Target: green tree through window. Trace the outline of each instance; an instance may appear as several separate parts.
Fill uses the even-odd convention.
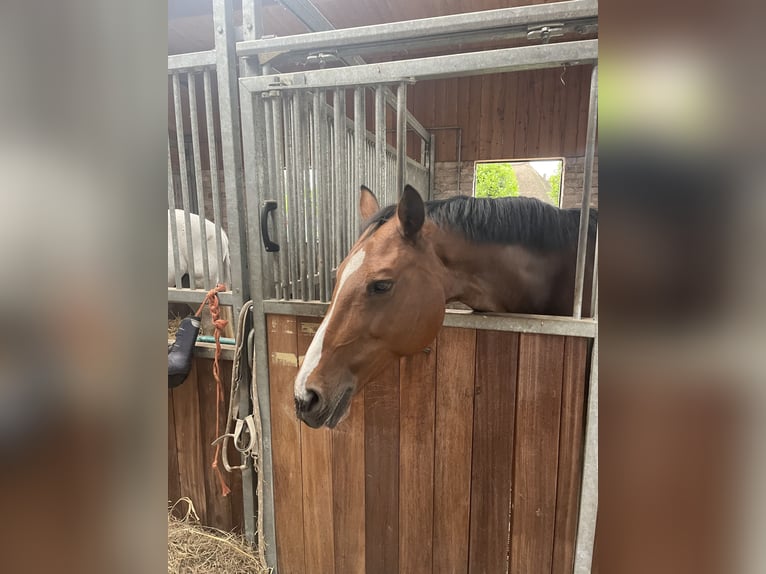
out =
[[[512,166],[508,163],[485,163],[476,165],[476,179],[475,196],[482,198],[515,197],[519,195],[519,187],[517,179]]]

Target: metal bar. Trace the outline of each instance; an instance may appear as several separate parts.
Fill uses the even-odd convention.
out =
[[[251,292],[254,303],[253,316],[254,344],[254,366],[255,376],[250,391],[253,401],[258,401],[263,431],[262,438],[262,450],[259,470],[264,491],[257,503],[257,511],[263,523],[264,540],[259,541],[265,548],[267,564],[276,568],[273,478],[273,465],[271,437],[269,377],[266,321],[260,303],[263,299],[263,284],[257,276],[251,283]],[[254,96],[241,88],[240,97],[241,119],[243,127],[243,152],[245,163],[245,176],[247,205],[260,207],[267,182],[265,170],[265,143],[263,139],[266,130],[263,106],[254,104]],[[255,248],[248,250],[248,261],[254,274],[262,271],[263,250],[257,243]],[[254,514],[256,507],[253,499],[253,507],[245,503],[246,519],[253,530],[246,534],[252,542],[256,531]],[[243,473],[243,483],[247,478],[252,498],[253,474],[249,464]]]
[[[280,278],[282,285],[281,298],[286,299],[290,298],[290,283],[291,279],[290,268],[290,258],[291,247],[288,241],[289,232],[288,227],[288,204],[285,186],[285,166],[282,105],[281,99],[275,99],[271,103],[272,120],[271,124],[272,130],[270,139],[273,141],[275,160],[275,169],[274,180],[270,182],[278,199],[279,205],[282,212],[278,230],[280,247],[279,256]]]
[[[195,173],[198,208],[203,275],[203,285],[206,290],[211,289],[211,281],[208,256],[206,216],[205,211],[204,192],[199,135],[199,125],[196,95],[196,74],[190,71],[187,77],[189,93],[189,99],[193,155]],[[220,266],[217,280],[221,280],[221,274],[223,270]]]
[[[443,322],[443,326],[487,330],[547,334],[593,338],[597,335],[597,322],[591,319],[584,319],[576,320],[570,317],[534,315],[496,314],[484,314],[460,311],[447,310]],[[270,314],[296,315],[318,317],[322,316],[326,313],[329,303],[265,300],[263,304],[264,312]]]
[[[344,232],[343,187],[345,179],[345,129],[344,125],[345,117],[345,90],[339,89],[334,92],[333,106],[334,110],[334,142],[333,146],[334,162],[333,209],[334,231],[333,239],[335,246],[335,254],[334,267],[337,268],[346,253]]]
[[[598,226],[596,229],[594,253],[594,261],[592,279],[592,288],[591,299],[590,314],[594,319],[598,319]]]
[[[565,64],[573,65],[595,63],[598,56],[598,40],[581,40],[577,41],[531,46],[525,46],[477,52],[447,55],[340,68],[332,68],[286,74],[241,78],[240,82],[251,91],[265,91],[270,88],[279,90],[300,87],[313,88],[349,85],[360,86],[385,82],[396,83],[427,79],[456,77],[525,70],[559,67]]]
[[[435,159],[436,153],[436,136],[432,133],[429,141],[428,160],[429,180],[428,199],[431,200],[434,196],[435,172],[436,163]]]
[[[324,93],[316,89],[312,95],[312,129],[314,136],[312,154],[312,162],[314,185],[313,193],[316,200],[316,212],[317,218],[316,227],[318,243],[317,248],[317,255],[319,291],[319,301],[327,301],[327,284],[326,245],[327,239],[325,223],[327,211],[325,198],[323,194],[325,190],[324,183],[324,166],[322,162],[325,156],[323,144],[323,132],[324,116],[321,105]]]
[[[573,20],[598,18],[598,4],[594,1],[575,1],[564,2],[481,11],[359,27],[324,31],[237,43],[238,56],[254,56],[264,53],[277,53],[291,51],[312,51],[322,49],[340,49],[346,47],[398,42],[446,36],[445,43],[455,42],[448,36],[460,33],[495,30],[514,27],[525,27],[536,24],[563,23]]]
[[[316,159],[315,155],[317,134],[314,129],[313,115],[311,111],[312,107],[313,95],[307,94],[302,104],[306,137],[304,143],[304,158],[306,202],[307,250],[309,284],[308,282],[309,299],[317,299],[318,295],[317,282],[317,240],[318,236],[317,223],[318,186],[316,182]]]
[[[333,173],[332,154],[331,150],[332,144],[331,121],[330,117],[321,117],[321,139],[324,151],[322,158],[323,162],[323,177],[324,189],[323,196],[324,214],[323,227],[325,235],[324,249],[325,265],[325,282],[326,300],[330,299],[333,290],[332,277],[333,260],[332,209],[332,183]],[[321,104],[326,104],[326,92],[320,91]]]
[[[243,155],[241,125],[240,121],[248,117],[251,121],[244,125],[253,126],[251,107],[249,117],[244,109],[240,118],[240,95],[237,82],[237,60],[235,48],[234,0],[212,0],[218,96],[224,179],[231,274],[231,289],[233,300],[233,316],[237,317],[245,300],[250,297],[251,290],[256,301],[262,300],[262,289],[259,281],[250,281],[247,274],[248,266],[255,273],[261,273],[259,249],[247,250],[247,236],[258,237],[258,223],[255,218],[245,219],[245,205],[257,206],[258,202],[253,199],[246,203],[243,176]],[[243,509],[245,537],[250,543],[254,543],[258,530],[256,516],[265,523],[266,557],[276,562],[273,547],[275,542],[273,518],[273,499],[266,495],[259,505],[255,496],[256,486],[251,457],[247,457],[242,471]],[[253,318],[256,346],[265,345],[266,330],[263,315],[259,316],[254,312]],[[268,381],[267,353],[264,348],[255,357],[260,381]],[[240,385],[239,406],[241,412],[250,412],[251,387]],[[262,471],[271,485],[271,455],[269,442],[268,454],[265,445],[261,463]],[[263,160],[263,154],[259,154],[251,148],[251,153],[246,156],[249,161]],[[242,71],[251,72],[247,63],[243,63]],[[251,105],[253,98],[245,98]],[[259,541],[262,548],[264,541]],[[265,379],[262,375],[265,368]]]
[[[234,306],[234,316],[238,316],[240,307],[249,294],[245,248],[247,244],[247,224],[254,226],[253,231],[257,231],[257,222],[245,219],[245,210],[240,207],[245,205],[243,194],[244,187],[242,170],[243,160],[241,142],[241,130],[239,118],[237,75],[237,60],[234,47],[233,0],[213,0],[213,15],[215,34],[216,69],[224,178],[225,201],[231,272],[231,290],[237,297],[238,304]]]
[[[274,138],[270,136],[273,132],[273,103],[271,98],[266,98],[262,101],[265,107],[265,112],[266,132],[270,135],[266,139],[266,149],[269,186],[273,189],[277,178],[277,172],[275,152],[275,145]],[[274,297],[281,298],[282,287],[279,274],[281,266],[279,264],[279,254],[274,254],[271,258],[276,265],[271,266],[274,272],[273,283],[267,291],[273,291]],[[270,213],[274,223],[274,229],[279,229],[279,221],[275,210]]]
[[[357,207],[356,195],[361,185],[367,185],[367,180],[366,167],[364,159],[366,140],[366,125],[365,92],[365,88],[356,88],[354,94],[354,139],[355,149],[354,166],[355,180],[350,189],[352,194],[351,210],[352,218],[351,237],[353,242],[360,223],[359,211]]]
[[[190,205],[189,184],[185,148],[185,137],[183,124],[182,107],[180,93],[180,78],[178,73],[173,73],[173,90],[176,130],[176,134],[181,182],[182,194],[182,202],[184,214],[184,230],[186,235],[188,272],[191,290],[196,288],[196,276],[190,216]]]
[[[375,156],[377,159],[377,173],[375,193],[385,206],[386,185],[387,187],[386,176],[386,110],[383,92],[383,86],[377,86],[375,89]]]
[[[596,336],[593,344],[590,368],[589,389],[585,426],[584,459],[578,521],[576,533],[574,564],[574,574],[590,574],[594,547],[598,505],[598,337]]]
[[[178,234],[176,216],[175,190],[172,172],[172,166],[170,146],[170,142],[168,139],[168,199],[169,209],[168,214],[171,237],[172,250],[174,261],[175,285],[179,288],[182,284],[182,278],[180,270],[180,252],[178,242]]]
[[[587,248],[589,224],[590,202],[592,187],[592,174],[595,154],[596,134],[598,115],[598,76],[597,66],[594,65],[591,78],[589,107],[588,112],[588,122],[586,136],[586,145],[584,163],[584,182],[583,199],[581,207],[576,267],[573,317],[581,318],[585,275],[585,267],[587,256]]]
[[[168,73],[170,74],[174,72],[194,69],[215,67],[216,63],[216,55],[215,50],[209,50],[168,56]]]
[[[194,290],[170,287],[168,289],[168,301],[172,302],[196,304],[200,304],[208,292],[201,289]],[[236,305],[236,299],[229,290],[224,292],[218,293],[218,297],[221,304],[226,305]]]
[[[219,178],[216,137],[214,123],[210,74],[209,70],[204,70],[203,75],[203,85],[204,91],[207,128],[207,139],[208,143],[212,201],[215,227],[216,252],[218,267],[221,271],[222,281],[228,282],[227,289],[231,289],[231,278],[225,271],[225,263],[223,251],[222,226],[222,219],[220,201]]]
[[[406,137],[407,133],[406,122],[407,96],[407,83],[402,83],[398,86],[397,95],[397,101],[396,114],[397,128],[396,135],[397,139],[396,154],[396,186],[397,196],[402,193],[406,180],[407,168],[406,170],[407,147]]]
[[[292,281],[290,298],[295,299],[300,297],[300,267],[298,222],[299,218],[298,207],[298,195],[296,190],[295,157],[295,149],[293,129],[294,119],[292,111],[291,97],[282,97],[283,113],[283,126],[285,141],[285,155],[286,177],[285,181],[288,199],[288,210],[289,254],[291,269],[291,277]]]
[[[295,175],[296,195],[296,216],[295,223],[298,235],[298,242],[297,247],[299,258],[300,280],[300,293],[303,300],[308,300],[309,286],[309,280],[307,254],[306,211],[305,161],[304,146],[304,123],[302,102],[303,98],[303,91],[296,91],[292,97],[293,137],[293,144],[295,152],[295,162],[292,167]]]

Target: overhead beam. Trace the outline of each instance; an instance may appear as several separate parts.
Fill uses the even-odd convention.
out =
[[[582,64],[596,63],[598,55],[598,40],[583,40],[563,43],[517,47],[471,53],[457,54],[339,68],[241,78],[239,83],[251,92],[300,88],[328,88],[353,85],[391,84],[419,80],[488,74]]]
[[[453,41],[452,37],[457,34],[498,31],[507,29],[546,24],[564,24],[574,21],[587,21],[591,23],[598,17],[598,4],[590,0],[570,0],[570,1],[466,13],[343,29],[321,28],[312,33],[242,42],[237,45],[238,56],[255,56],[259,54],[328,49],[337,50],[356,46],[413,41],[441,38],[442,43]],[[279,0],[286,6],[312,4],[307,0]],[[325,22],[325,18],[315,9]]]

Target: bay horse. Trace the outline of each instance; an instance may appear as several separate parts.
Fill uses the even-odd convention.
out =
[[[557,315],[572,315],[580,209],[560,209],[531,198],[482,199],[462,196],[425,203],[414,187],[406,186],[397,204],[381,209],[373,193],[366,186],[361,189],[359,207],[363,223],[360,236],[338,269],[337,281],[328,311],[307,351],[295,381],[294,394],[297,416],[312,428],[336,426],[345,415],[355,392],[378,374],[393,360],[420,352],[434,340],[442,324],[447,302],[460,301],[477,311]],[[591,209],[589,224],[589,256],[586,260],[586,278],[591,278],[597,210]],[[584,296],[584,317],[589,311],[591,280],[587,280]]]

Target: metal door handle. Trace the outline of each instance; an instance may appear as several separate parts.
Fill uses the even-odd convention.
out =
[[[269,212],[276,210],[278,205],[276,200],[266,200],[263,204],[260,215],[262,240],[266,251],[269,252],[278,252],[280,248],[278,244],[271,241],[268,232],[268,216]]]

